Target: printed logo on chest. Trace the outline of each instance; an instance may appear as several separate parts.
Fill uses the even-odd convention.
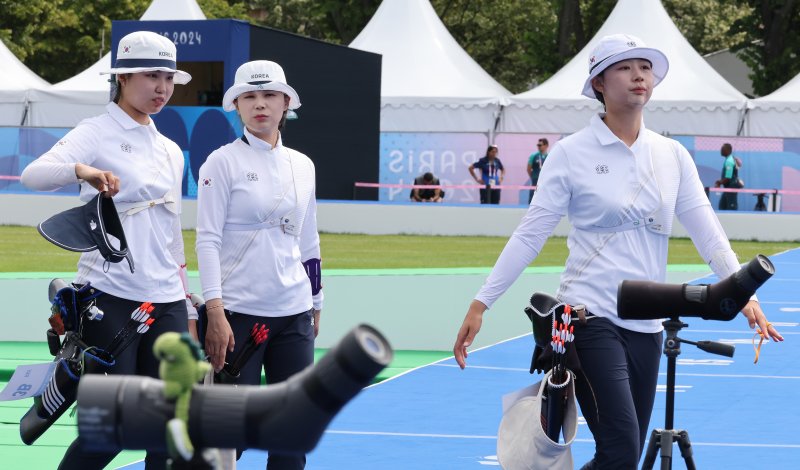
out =
[[[259,179],[257,173],[253,172],[247,172],[246,177],[247,181],[255,182],[260,180]]]
[[[609,168],[607,165],[603,164],[598,164],[595,168],[596,173],[599,174],[608,174],[609,172]]]
[[[132,147],[130,144],[126,143],[123,143],[120,145],[121,151],[128,153],[132,153]]]

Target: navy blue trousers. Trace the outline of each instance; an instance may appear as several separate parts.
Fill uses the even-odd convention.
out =
[[[116,363],[107,373],[118,375],[139,375],[158,378],[159,361],[153,355],[153,344],[160,335],[166,332],[188,332],[188,314],[185,301],[181,300],[177,302],[153,304],[155,308],[150,314],[157,319],[148,331],[136,338],[116,359]],[[141,303],[120,298],[103,293],[97,299],[97,305],[104,313],[104,318],[100,321],[84,321],[83,338],[88,345],[105,348],[119,331],[126,325],[132,313]],[[77,438],[68,448],[58,468],[60,470],[83,470],[104,469],[118,453],[91,453],[83,451]],[[166,455],[148,451],[145,461],[146,470],[166,469]]]
[[[577,374],[576,387],[576,396],[583,415],[595,439],[596,447],[594,458],[583,468],[588,469],[636,469],[649,432],[648,426],[654,402],[663,337],[663,333],[638,333],[616,326],[607,319],[595,317],[584,325],[576,324],[575,344],[582,370]]]
[[[261,371],[263,367],[268,385],[282,382],[312,364],[314,359],[314,340],[313,309],[299,314],[282,317],[264,317],[237,313],[233,313],[226,316],[232,329],[235,340],[235,350],[226,354],[226,362],[232,362],[245,345],[254,325],[265,324],[269,331],[266,341],[260,345],[242,368],[237,384],[259,385],[261,381]],[[269,451],[266,469],[271,470],[296,470],[305,468],[306,458],[303,454],[283,454]],[[240,449],[237,456],[242,455]]]
[[[479,189],[480,199],[480,204],[499,204],[500,199],[501,191],[500,189],[489,189],[489,186],[487,184],[486,188]]]

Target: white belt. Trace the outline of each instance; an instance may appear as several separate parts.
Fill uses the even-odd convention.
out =
[[[274,228],[289,224],[289,218],[285,216],[284,217],[272,218],[262,222],[253,224],[242,224],[226,223],[223,228],[223,230],[234,231],[250,231]]]
[[[177,214],[177,205],[175,199],[169,194],[161,198],[146,201],[130,202],[119,202],[115,201],[115,206],[118,212],[123,213],[129,216],[153,207],[163,204],[168,211]]]
[[[646,227],[653,232],[660,233],[664,230],[662,224],[656,222],[655,217],[650,216],[650,217],[632,220],[616,226],[608,227],[595,226],[577,227],[579,229],[594,232],[617,232],[636,229]]]

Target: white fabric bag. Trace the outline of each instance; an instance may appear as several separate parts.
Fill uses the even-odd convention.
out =
[[[553,442],[547,435],[542,427],[541,420],[542,394],[546,392],[546,384],[550,377],[549,371],[540,382],[503,396],[503,415],[498,432],[497,455],[501,467],[506,470],[573,470],[573,462],[570,447],[577,433],[577,404],[575,399],[574,378],[571,372],[567,374],[567,402],[562,424],[562,432],[564,443]]]

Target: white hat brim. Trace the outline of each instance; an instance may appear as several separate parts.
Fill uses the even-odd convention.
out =
[[[184,85],[190,82],[192,78],[190,74],[184,71],[173,69],[166,67],[135,67],[133,68],[113,68],[106,72],[100,72],[101,74],[113,74],[117,75],[131,73],[139,73],[153,71],[169,72],[174,73],[173,80],[175,84]]]
[[[597,76],[610,66],[621,61],[631,59],[644,59],[649,61],[652,67],[654,79],[653,87],[657,86],[665,77],[669,69],[669,62],[665,54],[656,49],[650,48],[632,48],[606,58],[602,63],[597,65],[592,71],[586,80],[582,91],[582,95],[594,99],[596,98],[591,82],[593,78]]]
[[[222,103],[224,111],[234,111],[236,108],[234,104],[234,100],[243,93],[254,91],[262,91],[267,90],[278,91],[283,93],[290,97],[288,109],[293,110],[301,106],[299,96],[295,90],[287,84],[276,81],[256,85],[245,83],[236,84],[232,86],[225,92]]]

